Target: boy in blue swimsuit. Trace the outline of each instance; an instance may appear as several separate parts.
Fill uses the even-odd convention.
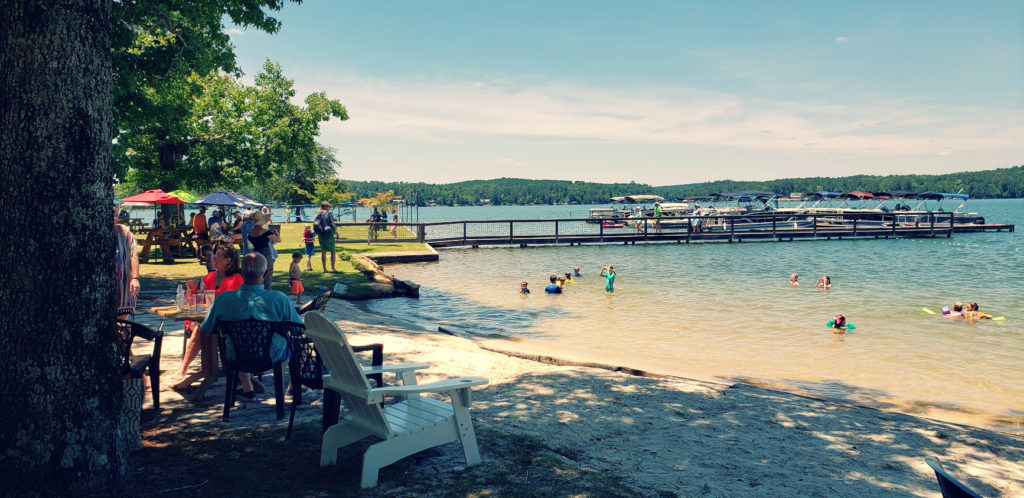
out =
[[[554,275],[549,276],[550,284],[545,287],[545,292],[549,294],[562,294],[562,288],[556,283],[558,278]]]

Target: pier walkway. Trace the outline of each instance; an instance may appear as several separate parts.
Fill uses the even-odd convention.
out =
[[[692,218],[661,218],[656,224],[653,219],[631,225],[622,220],[608,220],[610,226],[585,218],[563,219],[491,220],[471,220],[425,223],[399,223],[399,241],[415,241],[429,244],[435,248],[495,245],[507,246],[600,244],[671,243],[768,241],[790,241],[802,239],[867,239],[951,237],[955,233],[991,231],[1015,231],[1013,224],[954,224],[946,213],[945,219],[934,217],[913,223],[894,223],[876,219],[848,219],[840,223],[829,217],[808,216],[798,219],[791,215],[760,215],[756,228],[745,225],[739,217],[722,216],[701,218],[702,230],[691,228]],[[366,233],[370,225],[362,223],[338,223],[341,234]],[[359,242],[344,238],[339,242]]]

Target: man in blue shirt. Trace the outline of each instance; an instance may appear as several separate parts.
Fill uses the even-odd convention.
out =
[[[290,299],[280,291],[264,289],[263,280],[267,265],[265,257],[256,251],[243,256],[241,263],[241,274],[244,282],[239,290],[221,292],[216,298],[200,328],[203,333],[214,333],[218,322],[254,319],[277,322],[287,322],[302,323]],[[287,360],[289,353],[286,338],[275,333],[271,340],[270,355],[275,362]],[[251,374],[239,372],[239,377],[243,390],[240,397],[251,400],[254,396]],[[230,338],[227,338],[225,355],[229,358],[234,359],[234,350]]]
[[[550,284],[545,287],[545,292],[549,294],[562,294],[562,288],[556,283],[558,278],[554,275],[549,276]]]

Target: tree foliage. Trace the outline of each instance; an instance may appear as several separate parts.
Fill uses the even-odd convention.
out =
[[[339,101],[328,98],[322,91],[305,97],[305,107],[290,102],[295,95],[292,81],[285,77],[279,64],[268,60],[255,77],[255,86],[242,85],[234,76],[217,72],[203,77],[193,74],[186,81],[196,89],[185,114],[178,116],[182,142],[181,153],[170,168],[159,167],[160,149],[156,138],[145,134],[125,135],[117,142],[134,162],[127,174],[127,182],[142,187],[158,185],[165,189],[182,188],[202,192],[220,188],[254,193],[261,198],[290,202],[300,202],[293,186],[311,188],[314,181],[324,181],[332,177],[338,164],[332,150],[317,143],[320,123],[332,118],[347,119],[347,112]]]
[[[743,190],[763,190],[785,195],[795,192],[812,192],[824,190],[844,192],[858,190],[873,192],[889,192],[897,190],[965,193],[974,198],[1024,198],[1024,165],[994,170],[937,175],[893,175],[883,176],[861,175],[837,178],[820,177],[783,179],[768,181],[721,181],[693,184],[655,187],[634,182],[607,184],[578,181],[534,180],[508,178],[469,181],[447,184],[365,181],[349,181],[354,193],[359,197],[372,197],[375,193],[392,190],[413,204],[466,205],[481,203],[484,198],[497,205],[564,204],[571,203],[588,204],[608,202],[611,197],[640,194],[655,194],[670,199]]]

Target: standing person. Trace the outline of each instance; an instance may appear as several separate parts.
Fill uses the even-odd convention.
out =
[[[302,276],[301,269],[299,265],[303,256],[302,252],[297,251],[292,254],[292,261],[289,270],[289,280],[290,294],[296,294],[296,305],[299,304],[304,288],[302,282]]]
[[[600,276],[604,276],[606,279],[605,290],[609,293],[614,293],[614,282],[616,275],[615,271],[613,266],[609,265],[601,270]]]
[[[320,209],[314,219],[314,231],[317,235],[321,251],[321,256],[323,271],[327,273],[326,264],[326,256],[328,252],[330,253],[331,265],[331,272],[336,273],[335,265],[336,261],[335,246],[335,236],[336,226],[331,211],[331,205],[328,201],[323,201]]]
[[[398,212],[396,211],[393,215],[392,222],[392,226],[390,232],[393,236],[393,240],[397,240],[397,232],[399,220]]]
[[[655,232],[660,233],[661,231],[660,219],[662,215],[662,208],[660,204],[656,202],[654,210],[654,220]]]
[[[243,221],[239,229],[239,234],[241,235],[242,245],[242,254],[244,255],[252,250],[251,244],[248,239],[248,236],[254,226],[252,219],[253,210],[250,209],[246,211],[243,217]]]
[[[305,246],[305,253],[307,260],[306,271],[312,271],[311,260],[315,250],[314,243],[314,235],[310,224],[305,224],[303,233],[302,234],[302,241]]]
[[[269,229],[269,225],[271,221],[271,214],[255,210],[251,217],[255,227],[249,232],[249,241],[252,243],[253,251],[263,255],[266,261],[266,271],[264,276],[263,285],[266,290],[271,290],[273,275],[274,261],[276,258],[274,250],[271,243],[281,243],[281,238],[277,233]]]
[[[139,264],[137,242],[128,227],[117,223],[118,217],[118,209],[116,204],[113,208],[114,214],[114,230],[117,240],[117,245],[115,259],[116,298],[119,318],[125,318],[135,310],[137,295],[140,289],[139,278]]]

